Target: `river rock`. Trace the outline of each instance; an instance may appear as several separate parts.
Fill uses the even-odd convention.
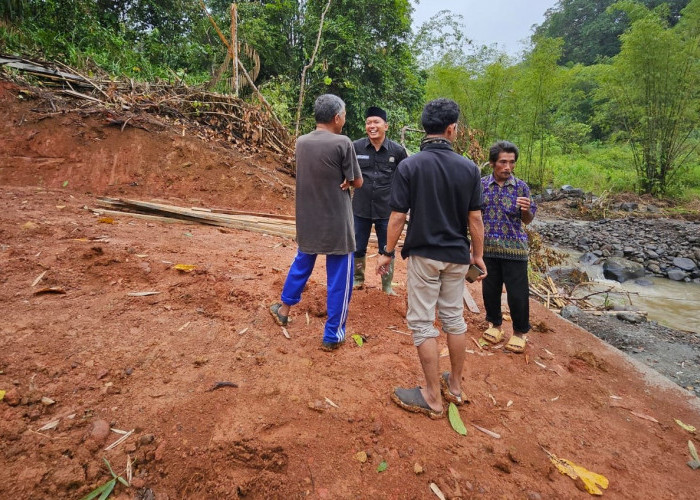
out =
[[[673,259],[673,265],[684,271],[688,271],[688,272],[693,270],[697,267],[695,263],[691,259],[682,257],[677,257]]]
[[[620,320],[635,324],[646,322],[646,318],[643,315],[633,312],[624,311],[617,313],[616,317]]]
[[[569,319],[574,318],[578,316],[582,313],[582,310],[576,306],[572,305],[568,305],[561,309],[561,316],[566,319]]]
[[[696,261],[700,262],[700,248],[695,247],[694,249],[693,247],[693,253]]]
[[[624,259],[616,257],[611,257],[606,260],[603,266],[603,271],[605,278],[615,280],[621,283],[632,279],[644,277],[645,273],[643,265]]]
[[[645,278],[635,279],[635,283],[641,286],[652,286],[655,284],[649,279]]]
[[[586,252],[580,256],[578,261],[584,265],[594,265],[599,260],[599,256],[591,252]]]
[[[687,277],[687,273],[679,269],[670,269],[667,273],[668,278],[674,281],[682,281]]]
[[[630,212],[638,209],[638,204],[633,202],[625,202],[620,204],[619,209],[621,210]]]

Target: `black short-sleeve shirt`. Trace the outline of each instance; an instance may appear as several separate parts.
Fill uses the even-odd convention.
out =
[[[406,149],[399,144],[389,139],[385,139],[381,147],[377,151],[368,138],[363,138],[353,142],[354,147],[362,173],[363,181],[363,186],[355,191],[353,195],[353,215],[369,219],[388,219],[391,211],[389,205],[391,184],[394,173],[399,163],[407,157]]]
[[[481,211],[482,201],[482,188],[479,169],[474,162],[454,152],[449,142],[426,143],[420,152],[404,160],[397,169],[392,184],[390,206],[393,211],[404,213],[411,211],[405,241],[401,253],[403,258],[414,255],[449,263],[468,264],[470,260],[470,244],[467,236],[469,211]]]

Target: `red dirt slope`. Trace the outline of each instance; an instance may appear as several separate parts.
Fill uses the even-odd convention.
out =
[[[5,86],[0,98],[0,294],[4,315],[0,328],[0,390],[8,391],[0,405],[0,498],[79,498],[111,478],[101,458],[105,456],[122,476],[128,459],[134,461],[132,487],[116,486],[117,498],[436,498],[428,487],[434,481],[449,498],[588,498],[573,482],[555,470],[541,447],[610,479],[605,498],[696,498],[699,473],[688,468],[687,441],[699,439],[674,423],[675,419],[700,427],[698,399],[669,383],[648,380],[620,353],[533,302],[533,323],[537,325],[527,357],[471,347],[463,383],[472,403],[459,411],[469,430],[465,438],[453,432],[446,419],[436,421],[402,411],[387,397],[394,386],[422,383],[416,353],[405,327],[405,264],[397,263],[398,298],[382,295],[376,275],[369,276],[369,287],[353,294],[348,333],[365,335],[367,342],[361,348],[351,341],[334,354],[318,350],[326,306],[322,258],[301,304],[294,309],[288,341],[266,311],[277,297],[296,248],[292,241],[241,231],[119,217],[110,225],[88,210],[97,195],[164,199],[186,206],[198,204],[292,214],[292,181],[262,157],[248,158],[167,129],[161,132],[103,127],[98,117],[69,113],[46,117],[31,110],[45,107],[43,101],[18,102],[18,89]],[[481,316],[465,312],[473,338],[484,327]],[[135,432],[111,451],[103,448],[121,436],[105,427]],[[194,272],[184,273],[171,268],[178,263],[196,265]],[[481,433],[472,423],[499,433],[501,440]],[[65,293],[36,293],[52,286]],[[220,380],[237,384],[212,390]],[[45,424],[57,421],[56,428],[40,431]],[[129,296],[144,291],[160,292],[149,296]],[[478,303],[478,286],[470,287]]]

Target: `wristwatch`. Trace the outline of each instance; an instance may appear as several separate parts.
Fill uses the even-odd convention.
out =
[[[390,256],[388,257],[394,258],[395,256],[395,250],[390,251],[392,252],[387,251],[386,244],[383,248],[383,252],[382,250],[383,255]]]

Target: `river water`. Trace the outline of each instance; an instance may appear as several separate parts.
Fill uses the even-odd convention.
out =
[[[654,321],[674,329],[693,332],[700,335],[700,284],[694,283],[678,282],[663,278],[653,277],[643,278],[652,282],[651,286],[644,286],[632,281],[621,283],[604,278],[602,266],[585,266],[577,262],[581,254],[575,251],[567,250],[573,263],[586,271],[593,284],[577,289],[576,297],[580,297],[595,292],[601,292],[612,288],[611,293],[595,295],[588,300],[594,304],[601,305],[606,302],[614,304],[627,305],[631,303],[636,310],[647,311],[649,320]]]

